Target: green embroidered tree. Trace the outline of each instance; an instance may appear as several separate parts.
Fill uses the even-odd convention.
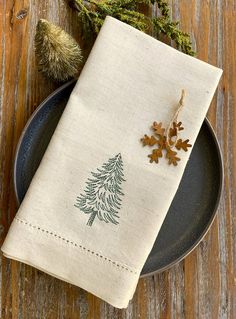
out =
[[[123,195],[121,187],[122,182],[125,181],[123,171],[123,164],[121,155],[119,152],[115,157],[111,158],[107,162],[102,165],[102,167],[97,169],[97,172],[91,172],[93,177],[88,179],[86,183],[87,185],[84,191],[84,194],[80,194],[77,198],[74,206],[78,208],[83,212],[90,215],[87,224],[91,227],[96,217],[101,221],[108,223],[110,222],[116,225],[120,222],[116,221],[119,217],[118,212],[121,206],[121,196]]]

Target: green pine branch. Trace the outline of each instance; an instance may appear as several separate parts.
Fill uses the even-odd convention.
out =
[[[192,46],[189,34],[184,32],[179,29],[179,22],[173,22],[171,19],[169,6],[166,0],[69,0],[71,6],[78,12],[78,16],[85,34],[97,34],[102,26],[106,16],[108,15],[118,19],[123,22],[124,22],[141,31],[147,32],[153,28],[155,36],[159,37],[163,35],[175,42],[177,49],[189,55],[195,55]],[[154,5],[156,4],[159,10],[160,16],[151,18],[138,11],[138,7],[140,4],[149,5]]]

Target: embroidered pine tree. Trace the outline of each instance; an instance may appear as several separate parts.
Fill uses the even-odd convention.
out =
[[[120,153],[114,157],[109,159],[108,162],[104,163],[101,168],[97,168],[97,172],[91,172],[92,177],[88,179],[86,183],[87,185],[84,191],[84,194],[81,194],[77,197],[75,207],[79,208],[83,213],[90,215],[87,224],[87,225],[91,227],[96,217],[101,221],[108,223],[110,222],[116,225],[120,223],[118,221],[119,217],[118,212],[121,206],[121,196],[123,196],[122,190],[121,186],[123,181],[125,181],[123,171],[123,163],[122,158]]]

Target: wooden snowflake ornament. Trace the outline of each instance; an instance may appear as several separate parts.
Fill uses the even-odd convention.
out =
[[[193,145],[189,144],[189,139],[183,140],[178,138],[179,132],[183,130],[182,122],[177,122],[177,118],[179,113],[183,106],[183,101],[185,92],[182,90],[181,98],[179,102],[177,111],[176,112],[167,129],[163,128],[161,123],[154,122],[151,128],[154,133],[154,135],[149,136],[145,134],[141,141],[144,146],[156,146],[152,151],[152,153],[148,155],[152,164],[152,162],[159,163],[159,158],[163,157],[163,153],[165,150],[166,155],[169,165],[177,166],[180,159],[177,155],[177,151],[183,150],[186,152]],[[175,148],[177,150],[172,150]]]

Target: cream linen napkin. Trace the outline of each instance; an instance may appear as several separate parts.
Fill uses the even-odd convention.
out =
[[[152,121],[161,121],[165,126],[169,123],[179,99],[182,87],[186,90],[185,104],[179,118],[184,123],[185,129],[181,134],[181,138],[188,138],[194,144],[220,78],[222,70],[186,55],[111,17],[107,17],[81,75],[71,95],[70,99],[22,204],[12,224],[2,249],[5,256],[27,263],[54,276],[83,288],[119,308],[126,307],[134,293],[140,273],[151,249],[182,177],[190,152],[181,151],[179,166],[169,166],[165,158],[160,159],[159,164],[149,163],[148,155],[151,149],[141,146],[140,137],[149,132]]]

